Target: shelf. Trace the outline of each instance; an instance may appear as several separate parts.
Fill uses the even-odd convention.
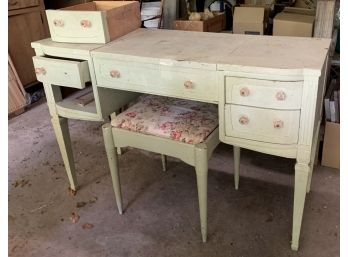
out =
[[[98,121],[102,120],[101,116],[97,112],[96,106],[93,94],[92,87],[88,87],[78,91],[72,94],[60,101],[56,103],[56,106],[58,114],[63,117],[76,119],[89,120],[93,120]]]

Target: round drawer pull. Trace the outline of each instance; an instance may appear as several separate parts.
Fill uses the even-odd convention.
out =
[[[80,24],[83,28],[87,28],[91,27],[92,24],[91,23],[89,20],[82,20],[81,19]]]
[[[249,122],[249,118],[246,116],[244,115],[239,118],[239,123],[243,125],[247,125]]]
[[[191,81],[185,81],[184,83],[184,87],[187,89],[193,89],[194,87],[194,83]]]
[[[274,128],[279,129],[284,127],[284,122],[280,120],[275,120],[273,126],[274,124]]]
[[[286,99],[286,95],[284,91],[278,91],[276,94],[276,98],[277,100],[282,101]]]
[[[240,89],[240,94],[242,97],[246,97],[249,96],[250,92],[248,88],[246,87],[244,87]]]
[[[53,22],[54,26],[59,27],[63,27],[64,25],[64,21],[60,19],[55,19]]]
[[[38,68],[35,68],[35,73],[38,75],[42,74],[43,75],[47,74],[46,73],[46,70],[42,67]]]
[[[120,78],[120,72],[116,70],[112,70],[111,72],[110,70],[110,76],[113,78]]]

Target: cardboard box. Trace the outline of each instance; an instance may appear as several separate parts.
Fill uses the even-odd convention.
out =
[[[173,28],[176,30],[194,31],[207,32],[220,32],[225,29],[225,14],[226,13],[222,12],[221,13],[217,13],[214,17],[207,20],[194,21],[186,20],[175,20],[173,23]]]
[[[262,35],[264,34],[265,24],[265,8],[261,7],[236,7],[234,12],[233,21],[233,33],[236,34],[245,34]]]
[[[286,36],[307,37],[312,37],[314,25],[315,17],[313,10],[309,10],[298,8],[287,8],[282,12],[277,14],[273,21],[273,36]]]
[[[322,156],[322,166],[325,166],[339,169],[340,167],[340,123],[326,122],[325,129],[324,140]]]

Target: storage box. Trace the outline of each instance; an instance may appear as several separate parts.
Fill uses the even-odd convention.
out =
[[[213,18],[211,18],[207,20],[194,21],[186,20],[175,20],[173,23],[173,28],[176,30],[196,31],[207,32],[221,32],[225,27],[225,14],[226,13],[223,12],[219,13],[215,13]]]
[[[236,7],[234,12],[233,23],[233,33],[236,34],[245,34],[262,35],[264,34],[265,24],[265,8],[261,7]]]
[[[325,129],[324,140],[322,156],[322,166],[325,166],[339,169],[340,167],[340,123],[326,122]]]
[[[297,8],[287,8],[282,12],[277,14],[273,21],[273,36],[287,36],[308,37],[312,37],[314,25],[315,18],[315,14],[313,10]]]
[[[47,18],[52,40],[58,42],[81,43],[107,43],[136,29],[141,26],[140,11],[139,1],[96,1],[83,4],[81,4],[57,10],[46,10]]]

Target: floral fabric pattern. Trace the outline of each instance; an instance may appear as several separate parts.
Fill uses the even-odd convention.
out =
[[[203,142],[215,129],[218,125],[218,110],[217,105],[181,99],[152,95],[141,95],[135,104],[125,111],[118,115],[111,122],[111,126],[145,134],[158,136],[190,144],[197,144]]]

